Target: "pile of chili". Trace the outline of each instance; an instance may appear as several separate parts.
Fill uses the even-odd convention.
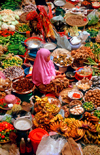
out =
[[[6,37],[10,35],[12,35],[16,32],[12,31],[10,31],[6,29],[7,30],[1,30],[0,32],[0,36]]]

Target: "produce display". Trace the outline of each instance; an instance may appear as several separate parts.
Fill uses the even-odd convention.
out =
[[[19,23],[18,20],[19,20],[19,16],[15,14],[14,13],[13,11],[8,9],[3,9],[5,10],[0,11],[0,29],[3,30],[8,29],[14,31],[15,29],[15,25]]]
[[[87,29],[87,31],[90,35],[91,38],[95,38],[97,36],[98,32],[98,30],[94,28],[91,28]]]
[[[83,109],[81,105],[76,105],[71,108],[70,109],[70,113],[75,115],[79,115],[83,113],[84,111],[84,107]]]
[[[6,53],[13,53],[15,55],[24,55],[24,54],[26,51],[25,47],[21,44],[15,44],[17,45],[11,44],[13,45],[9,45],[8,48],[8,52]]]
[[[72,26],[77,25],[75,26],[81,27],[87,25],[88,21],[88,19],[87,18],[80,15],[72,15],[66,18],[65,16],[65,20],[68,25]]]
[[[73,100],[69,103],[69,107],[71,107],[75,105],[82,105],[82,102],[79,100]]]
[[[13,66],[9,67],[3,70],[3,72],[7,79],[8,78],[12,80],[16,78],[18,78],[22,76],[24,76],[24,72],[22,68],[18,66]]]
[[[41,97],[35,96],[36,97],[36,101],[34,105],[34,108],[35,112],[38,112],[42,110],[45,111],[49,112],[53,114],[56,114],[60,109],[60,104],[59,100],[55,99],[57,98],[51,98],[53,97],[49,98],[51,97],[48,98],[48,97],[39,98]],[[50,99],[50,102],[49,100]]]
[[[83,105],[84,109],[87,111],[93,111],[94,110],[94,106],[92,102],[91,101],[89,102],[85,102]]]
[[[82,78],[84,79],[80,80],[76,83],[77,88],[82,90],[85,91],[89,89],[89,87],[90,89],[92,85],[92,81],[91,81],[87,78]]]
[[[11,56],[10,58],[6,58],[6,59],[2,61],[2,66],[3,68],[7,68],[13,66],[21,66],[22,64],[22,59],[19,57]]]
[[[78,48],[80,49],[73,50],[72,49],[71,54],[74,59],[73,65],[78,67],[82,67],[84,64],[84,62],[87,62],[87,58],[89,57],[93,59],[95,58],[91,48],[89,47],[81,46],[83,47]]]
[[[100,144],[100,11],[99,0],[84,0],[81,2],[65,2],[67,3],[59,8],[52,4],[55,2],[46,2],[49,7],[41,5],[36,5],[35,0],[1,0],[0,3],[0,145],[0,153],[3,154],[15,155],[20,154],[36,154],[40,146],[35,151],[29,140],[29,136],[31,141],[36,141],[40,141],[48,139],[54,140],[57,147],[57,153],[53,144],[51,148],[55,154],[61,154],[61,149],[65,151],[64,154],[74,154],[73,149],[76,150],[76,154],[89,155],[96,154],[94,155],[99,155],[100,149],[99,150]],[[50,52],[50,58],[53,63],[55,68],[54,77],[51,75],[53,70],[50,70],[50,76],[51,78],[50,83],[46,84],[39,83],[39,85],[34,84],[32,80],[32,68],[34,69],[35,58],[38,50],[29,50],[28,47],[29,40],[39,40],[41,47],[49,48]],[[59,148],[57,141],[59,137],[59,142],[64,139],[64,147],[60,149]],[[20,131],[16,130],[16,125],[17,119],[21,119],[22,122],[19,121]],[[27,128],[27,126],[33,127],[21,134],[24,126]],[[48,150],[49,143],[46,144],[48,151],[44,154],[53,154],[49,148]],[[24,139],[25,141],[25,147],[21,149],[21,144]],[[41,138],[46,131],[50,136]],[[44,145],[38,154],[43,154],[44,149]],[[36,135],[30,134],[30,131],[34,132],[36,128]],[[73,148],[70,153],[69,152],[70,143]],[[50,63],[47,61],[47,68]],[[63,12],[64,16],[60,16]],[[30,55],[34,54],[34,58]],[[77,153],[82,150],[84,152]],[[79,149],[76,149],[76,144]],[[42,128],[43,133],[40,132]],[[34,151],[32,153],[32,146]],[[58,2],[62,5],[62,2]],[[25,125],[23,122],[25,119]],[[78,142],[81,145],[77,145]],[[54,51],[50,49],[55,49]],[[39,70],[41,72],[40,67]]]
[[[78,72],[79,75],[87,76],[91,74],[92,72],[91,68],[92,67],[88,66],[89,67],[85,66],[79,71]]]
[[[16,25],[16,29],[18,32],[22,32],[31,31],[30,26],[29,28],[28,24],[22,23],[20,23]]]
[[[92,78],[92,82],[93,86],[99,87],[100,89],[100,77],[99,76],[97,77]]]
[[[61,121],[61,117],[59,117],[58,115],[56,116],[52,119],[51,118],[50,124],[51,122],[50,126],[51,130],[52,130],[59,133],[59,134],[62,133],[63,133],[63,135],[67,138],[71,136],[72,137],[75,139],[80,138],[78,137],[83,137],[84,133],[83,129],[80,129],[81,126],[82,128],[82,122],[78,120],[77,120],[74,118],[65,118],[65,119]]]
[[[96,155],[100,155],[100,147],[99,147],[95,145],[88,145],[84,147],[83,151],[84,155],[86,155],[90,153],[91,155],[95,154]]]
[[[57,95],[59,94],[59,92],[68,87],[69,83],[69,80],[65,77],[61,77],[63,78],[58,78],[51,81],[50,84],[46,85],[41,84],[39,87],[39,90],[43,92],[52,92]],[[52,86],[53,86],[53,87],[52,88]]]
[[[11,87],[11,83],[10,79],[7,78],[5,79],[0,78],[0,91],[3,91],[10,88]]]
[[[62,106],[62,108],[64,111],[64,116],[65,118],[69,117],[70,113],[69,115],[69,108],[65,105],[66,106]]]
[[[100,110],[95,110],[93,114],[94,114],[94,116],[98,117],[100,120]]]
[[[16,0],[16,2],[13,0],[8,1],[10,0],[8,0],[2,4],[2,9],[8,9],[15,10],[18,6],[19,8],[19,4],[21,3],[21,0]]]
[[[67,27],[64,28],[66,36],[67,34],[68,36],[68,32],[71,37],[75,36],[79,36],[79,31],[77,26],[72,26],[74,27],[66,28]]]
[[[36,5],[35,5],[31,3],[30,4],[25,6],[23,10],[25,11],[23,12],[29,12],[35,10],[36,10]]]
[[[55,56],[54,57],[53,61],[57,64],[59,64],[61,66],[67,66],[71,64],[73,60],[72,57],[67,56],[69,55],[63,54],[65,55],[59,54],[61,55]]]
[[[91,101],[95,106],[96,107],[100,106],[100,89],[93,89],[95,90],[90,90],[85,93],[85,101],[90,102]]]
[[[23,78],[20,78],[14,81],[13,82],[12,86],[14,90],[20,93],[26,92],[32,90],[34,85],[32,81],[27,78],[21,77]]]
[[[14,129],[13,125],[5,121],[4,122],[0,122],[0,143],[4,142],[9,141],[9,138],[10,132],[14,130]]]

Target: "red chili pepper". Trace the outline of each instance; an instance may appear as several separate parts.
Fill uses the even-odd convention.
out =
[[[73,93],[73,97],[76,98],[80,98],[80,94],[76,93]]]

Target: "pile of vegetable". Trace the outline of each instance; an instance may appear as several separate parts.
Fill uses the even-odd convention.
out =
[[[25,51],[25,46],[24,46],[20,43],[25,41],[23,40],[27,39],[22,35],[16,32],[14,34],[6,37],[5,35],[5,37],[1,36],[0,37],[0,43],[2,47],[2,50],[0,47],[0,51],[1,51],[3,52],[0,52],[1,54],[0,55],[4,53],[3,51],[9,51],[7,53],[7,54],[10,53],[12,53],[16,55],[18,54],[19,55],[23,55],[24,54],[26,50]]]
[[[21,44],[14,44],[16,45],[13,44],[8,46],[8,52],[6,53],[13,53],[15,55],[24,55],[24,54],[26,51],[24,46],[20,43]]]
[[[7,0],[3,3],[2,4],[1,9],[4,10],[2,9],[7,9],[16,10],[14,9],[19,8],[19,3],[20,5],[22,0],[15,0],[17,1],[13,0]]]
[[[97,36],[98,32],[98,30],[94,28],[90,28],[86,30],[88,31],[86,32],[90,33],[90,37],[93,38],[95,38]]]
[[[7,103],[4,103],[3,100],[5,99],[0,99],[0,107],[3,108],[8,108],[8,107]]]
[[[94,116],[98,117],[100,120],[100,110],[95,110],[94,112]]]
[[[74,27],[66,28],[67,27],[64,28],[66,36],[67,34],[68,36],[68,32],[69,33],[71,37],[76,36],[80,35],[79,34],[79,31],[77,26],[72,26]]]
[[[94,106],[92,102],[91,101],[89,102],[85,102],[83,105],[84,109],[87,111],[92,111],[94,108]]]
[[[9,141],[9,136],[12,130],[13,132],[14,128],[13,125],[5,121],[1,122],[0,123],[0,142],[4,142]]]
[[[10,31],[14,31],[15,29],[15,24],[16,26],[19,22],[18,23],[19,17],[19,16],[15,14],[12,10],[5,10],[7,9],[0,11],[0,29],[2,30],[9,29]]]
[[[8,30],[7,29],[5,30],[1,30],[0,32],[0,36],[6,37],[10,35],[12,35],[16,32]]]
[[[21,44],[19,43],[24,42],[25,38],[26,40],[25,36],[22,35],[16,32],[15,32],[13,36],[10,36],[10,41],[9,39],[10,43],[11,44],[15,45],[16,44]]]
[[[16,30],[20,32],[22,32],[31,31],[31,30],[28,24],[22,23],[20,23],[16,25]]]
[[[5,37],[1,36],[0,37],[0,45],[1,43],[4,47],[4,45],[9,45],[10,37],[10,36]]]
[[[90,43],[86,43],[85,45],[86,47],[90,47],[91,48],[93,53],[94,53],[95,57],[95,62],[99,63],[100,61],[100,44],[98,43],[88,42]]]
[[[13,66],[21,66],[22,64],[22,59],[18,57],[11,56],[11,57],[2,61],[2,66],[3,68],[7,68]]]
[[[7,52],[7,46],[6,45],[2,46],[0,43],[0,56],[5,52]]]

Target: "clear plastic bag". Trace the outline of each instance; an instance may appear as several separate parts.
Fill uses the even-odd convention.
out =
[[[49,136],[45,137],[43,137],[39,145],[38,146],[36,153],[36,155],[60,155],[61,153],[61,151],[63,147],[67,141],[66,140],[62,138],[58,138],[57,140],[54,139]]]
[[[90,14],[88,14],[87,18],[88,16],[88,22],[89,20],[88,25],[93,25],[97,23],[98,23],[99,19],[99,17],[97,13],[97,10],[93,10]]]

